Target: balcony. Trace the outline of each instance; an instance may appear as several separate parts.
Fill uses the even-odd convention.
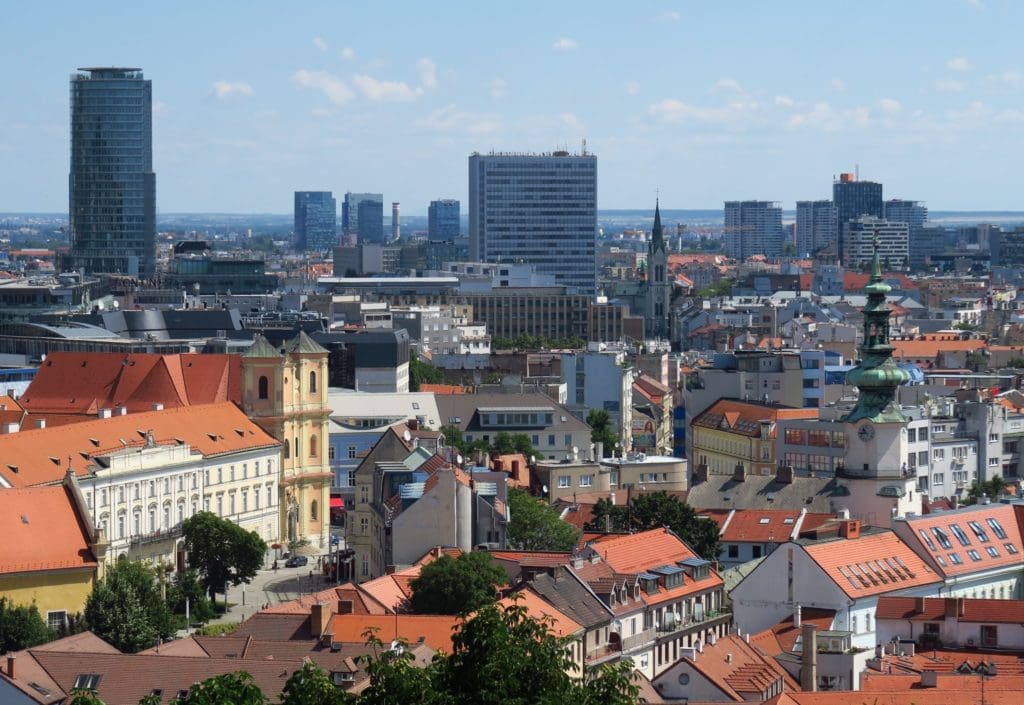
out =
[[[130,537],[130,547],[143,546],[168,540],[175,539],[182,536],[182,524],[178,524],[170,529],[163,530],[159,530],[146,534]]]
[[[621,638],[621,651],[626,652],[642,647],[650,643],[654,642],[657,636],[657,630],[652,627],[630,636]]]
[[[731,612],[726,608],[715,610],[707,610],[702,617],[688,619],[677,622],[668,622],[658,625],[656,629],[658,638],[694,631],[716,628],[721,625],[730,625],[732,618]]]

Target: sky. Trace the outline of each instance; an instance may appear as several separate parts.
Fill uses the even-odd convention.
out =
[[[830,197],[833,175],[859,167],[861,178],[883,182],[886,197],[922,200],[933,210],[1024,210],[1017,172],[1024,160],[1024,3],[1013,0],[956,0],[731,2],[477,1],[247,2],[21,2],[13,0],[1,12],[8,69],[0,96],[0,212],[67,212],[69,76],[78,66],[140,66],[153,84],[153,138],[159,212],[290,213],[294,190],[381,192],[408,214],[423,214],[432,198],[467,198],[467,156],[474,151],[538,152],[586,147],[598,157],[599,209],[652,207],[656,192],[667,208],[719,208],[725,199],[779,200],[790,210],[798,200]]]

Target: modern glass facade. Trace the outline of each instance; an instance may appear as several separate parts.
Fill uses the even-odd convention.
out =
[[[597,158],[593,155],[570,155],[567,151],[541,155],[517,154],[474,154],[469,157],[469,176],[470,258],[475,261],[522,263],[534,265],[538,273],[554,275],[557,284],[573,287],[583,294],[592,295],[596,292]]]
[[[383,243],[383,195],[378,193],[357,193],[347,192],[343,200],[342,217],[342,228],[344,233],[357,235],[359,244]],[[360,208],[362,203],[367,201],[375,202],[376,206],[372,210],[372,214],[364,207],[364,212],[368,213],[367,217],[361,224],[360,217]],[[364,235],[371,236],[376,239],[364,239]],[[375,222],[369,222],[372,218]]]
[[[882,184],[875,182],[857,180],[853,174],[843,174],[833,183],[833,202],[835,207],[836,219],[835,231],[839,238],[839,255],[841,260],[845,260],[844,227],[846,223],[863,216],[869,216],[880,219],[884,217],[883,190]]]
[[[303,251],[316,251],[321,252],[330,251],[337,245],[336,228],[336,201],[331,192],[327,191],[310,192],[306,191],[299,191],[294,193],[294,234],[296,249]]]
[[[359,244],[385,244],[383,217],[383,200],[364,199],[358,203],[357,212],[357,225],[356,229]]]
[[[452,199],[441,199],[430,202],[428,209],[428,237],[430,242],[448,242],[460,236],[460,201]]]
[[[152,82],[144,79],[140,68],[80,68],[70,79],[71,141],[69,184],[69,209],[71,252],[64,265],[83,269],[91,273],[113,273],[150,278],[155,272],[155,176],[152,163]]]

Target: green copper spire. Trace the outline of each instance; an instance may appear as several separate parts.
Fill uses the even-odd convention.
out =
[[[848,373],[846,382],[858,386],[859,394],[856,406],[846,418],[849,423],[866,418],[876,422],[898,422],[906,420],[895,400],[897,387],[910,379],[908,373],[898,367],[892,359],[893,348],[889,336],[889,321],[891,310],[886,301],[886,295],[892,290],[883,280],[880,262],[878,237],[876,233],[874,240],[874,249],[871,278],[865,289],[867,301],[863,309],[863,341],[860,348],[861,359],[857,366]]]
[[[663,251],[666,249],[663,233],[663,227],[661,221],[659,200],[656,198],[656,206],[652,231],[650,250],[654,251],[659,249]]]

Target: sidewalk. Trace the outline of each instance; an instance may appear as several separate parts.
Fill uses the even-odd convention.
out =
[[[328,588],[334,583],[318,573],[314,562],[311,567],[285,568],[260,570],[250,583],[228,587],[228,602],[231,606],[226,613],[211,620],[208,624],[231,623],[239,623],[256,613],[266,604],[274,605],[296,599],[302,596]],[[223,595],[217,594],[218,603],[223,604]]]

